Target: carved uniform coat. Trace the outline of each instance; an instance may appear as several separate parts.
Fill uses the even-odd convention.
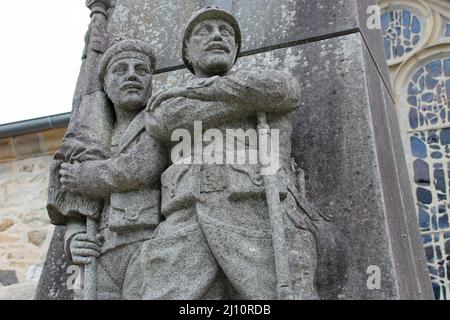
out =
[[[104,199],[104,207],[99,223],[99,233],[104,239],[101,256],[98,260],[98,298],[103,299],[139,298],[141,281],[140,266],[138,261],[140,246],[144,240],[148,239],[152,236],[153,231],[160,222],[160,188],[159,183],[160,175],[166,165],[167,160],[159,143],[145,132],[143,112],[134,119],[117,145],[112,144],[112,155],[110,159],[101,161],[88,161],[81,164],[83,173],[81,189],[82,193],[91,197]],[[70,240],[77,234],[85,231],[85,222],[81,220],[73,220],[68,223],[68,229],[66,233],[66,251],[69,252]]]
[[[142,249],[143,274],[144,278],[143,299],[223,299],[232,298],[255,299],[273,299],[277,298],[274,257],[268,209],[259,165],[186,165],[174,164],[162,174],[162,214],[167,218],[156,230],[153,239],[145,242]],[[295,185],[295,178],[292,168],[290,139],[292,128],[292,116],[298,104],[299,94],[298,84],[290,75],[275,71],[241,71],[231,76],[197,79],[183,90],[164,100],[153,110],[148,119],[148,129],[162,139],[169,140],[171,131],[182,128],[192,131],[193,121],[202,121],[203,129],[217,128],[225,135],[226,129],[256,129],[256,113],[262,111],[267,113],[271,129],[280,129],[280,169],[277,173],[288,247],[291,275],[299,295],[306,299],[316,298],[313,282],[316,264],[315,241],[311,231],[310,218],[297,207],[294,194],[298,194]]]

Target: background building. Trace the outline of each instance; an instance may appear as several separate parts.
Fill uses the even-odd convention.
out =
[[[450,299],[450,227],[449,223],[450,201],[450,0],[384,0],[379,2],[382,11],[381,20],[387,61],[389,66],[392,85],[394,89],[395,97],[410,176],[417,208],[421,231],[434,291],[437,299]]]
[[[39,127],[44,128],[40,123],[44,123],[49,119],[45,119],[28,121],[0,127],[0,287],[0,299],[31,299],[33,295],[43,265],[53,229],[49,222],[45,209],[47,196],[48,172],[52,154],[56,151],[60,144],[66,128],[39,130]],[[25,131],[39,131],[23,134]]]
[[[435,295],[439,299],[450,299],[450,227],[449,223],[450,197],[450,2],[446,0],[383,0],[378,3],[382,10],[381,21],[387,59],[402,131],[402,135],[426,254]],[[53,230],[49,223],[45,209],[48,172],[51,156],[60,145],[68,119],[67,114],[0,126],[0,299],[32,298]]]

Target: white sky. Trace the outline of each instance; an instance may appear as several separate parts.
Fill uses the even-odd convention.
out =
[[[0,82],[0,124],[13,122],[67,112],[71,111],[72,98],[81,63],[81,57],[84,45],[84,35],[87,30],[89,22],[89,11],[85,6],[85,0],[18,0],[14,1],[2,1],[0,11]]]

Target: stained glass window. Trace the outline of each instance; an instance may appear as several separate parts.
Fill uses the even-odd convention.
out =
[[[395,10],[384,12],[381,16],[382,30],[384,39],[385,53],[388,61],[403,57],[406,54],[412,51],[417,46],[420,41],[423,28],[422,24],[418,16],[417,16],[409,10],[405,9],[401,10]]]
[[[412,77],[408,87],[408,104],[410,105],[409,118],[409,124],[411,129],[415,129],[432,126],[448,124],[450,120],[450,105],[448,99],[450,96],[450,58],[442,60],[435,60],[418,69]]]
[[[415,198],[420,226],[434,292],[437,299],[450,299],[450,160],[450,58],[434,60],[417,69],[411,78],[407,90],[407,100],[409,111],[408,118],[410,130],[408,134],[412,159],[412,163]]]

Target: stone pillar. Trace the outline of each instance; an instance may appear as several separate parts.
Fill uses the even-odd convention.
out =
[[[53,235],[43,270],[34,299],[39,300],[72,300],[74,295],[74,291],[68,289],[67,285],[70,275],[68,272],[69,265],[64,250],[64,239],[65,227],[56,227],[54,231]]]
[[[242,58],[238,60],[237,68],[274,68],[287,71],[297,76],[302,88],[302,105],[295,119],[293,139],[293,155],[306,174],[307,197],[317,206],[331,215],[350,243],[345,270],[334,272],[319,264],[319,272],[329,280],[327,288],[318,289],[322,299],[433,299],[417,222],[389,80],[382,47],[381,30],[369,30],[366,23],[369,17],[366,12],[369,5],[374,5],[376,0],[225,0],[217,1],[195,0],[117,0],[115,10],[109,22],[109,36],[111,40],[118,38],[137,38],[151,43],[156,51],[158,63],[155,89],[183,83],[188,75],[181,58],[182,31],[187,21],[197,6],[212,4],[218,5],[234,14],[241,25],[243,38]],[[380,270],[381,284],[379,289],[367,287],[368,270]]]

